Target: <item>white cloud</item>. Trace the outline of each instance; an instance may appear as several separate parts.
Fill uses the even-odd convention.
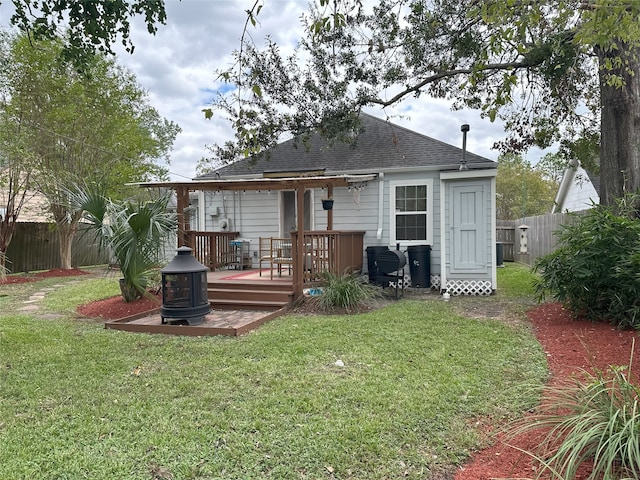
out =
[[[208,121],[201,110],[207,107],[219,86],[215,80],[215,72],[229,67],[232,62],[231,53],[238,48],[246,19],[246,10],[253,4],[253,0],[166,0],[167,25],[159,26],[156,36],[149,35],[139,18],[132,23],[132,39],[136,48],[132,56],[119,47],[118,61],[135,74],[141,86],[149,92],[151,103],[163,116],[181,126],[182,132],[176,140],[171,156],[171,178],[176,181],[194,177],[196,165],[199,159],[210,154],[205,145],[221,144],[234,137],[228,122],[218,116]],[[451,111],[448,102],[423,98],[411,99],[385,111],[368,109],[369,113],[383,118],[390,114],[393,122],[448,143],[461,146],[460,124],[470,123],[467,146],[470,151],[493,159],[497,159],[497,152],[490,150],[493,143],[504,136],[501,124],[482,119],[476,111]],[[301,34],[300,16],[308,7],[308,0],[268,0],[257,18],[259,23],[256,28],[250,27],[248,32],[257,44],[261,44],[268,34],[280,45],[295,45]],[[0,10],[0,24],[8,25],[7,2],[3,1]]]

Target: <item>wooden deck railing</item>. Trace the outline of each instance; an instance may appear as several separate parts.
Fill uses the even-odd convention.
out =
[[[239,232],[203,232],[190,230],[185,232],[185,239],[186,243],[193,251],[194,257],[201,263],[213,270],[224,268],[236,261],[236,249],[229,243],[239,236]]]
[[[337,274],[356,272],[361,270],[363,265],[363,243],[364,231],[323,231],[306,231],[303,235],[303,246],[302,265],[299,264],[298,239],[298,232],[292,232],[293,257],[293,272],[303,271],[302,279],[305,284],[319,281],[325,271]]]
[[[339,274],[361,271],[363,266],[363,243],[364,231],[322,231],[305,231],[303,235],[303,254],[299,256],[298,243],[298,232],[292,232],[291,237],[293,262],[292,269],[295,283],[299,282],[307,284],[321,280],[323,272],[329,272]],[[185,231],[185,242],[193,251],[194,257],[200,262],[213,270],[227,267],[237,261],[237,249],[230,243],[239,236],[239,232],[211,232]]]

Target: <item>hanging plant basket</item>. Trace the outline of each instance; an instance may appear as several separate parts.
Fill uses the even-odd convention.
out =
[[[322,199],[322,205],[324,210],[330,210],[333,208],[334,200],[332,199]]]

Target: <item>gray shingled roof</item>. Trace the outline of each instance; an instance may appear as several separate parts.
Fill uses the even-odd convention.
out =
[[[596,174],[589,170],[585,170],[590,180],[593,185],[595,190],[599,196],[601,195],[600,188],[600,175]]]
[[[202,179],[232,176],[261,174],[267,172],[304,171],[324,169],[326,174],[361,173],[403,168],[425,167],[443,170],[450,170],[458,167],[462,158],[462,149],[367,114],[362,113],[361,118],[364,130],[358,137],[354,145],[339,143],[331,145],[317,135],[312,138],[309,148],[292,140],[281,143],[267,155],[262,155],[252,164],[253,158],[243,159],[197,178]],[[465,156],[469,168],[497,168],[496,162],[467,151]]]

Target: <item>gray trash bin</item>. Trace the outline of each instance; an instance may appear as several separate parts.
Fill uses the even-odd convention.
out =
[[[409,265],[411,280],[411,286],[415,288],[431,288],[430,275],[430,257],[431,245],[418,245],[416,246],[408,246],[407,251],[409,259]]]

